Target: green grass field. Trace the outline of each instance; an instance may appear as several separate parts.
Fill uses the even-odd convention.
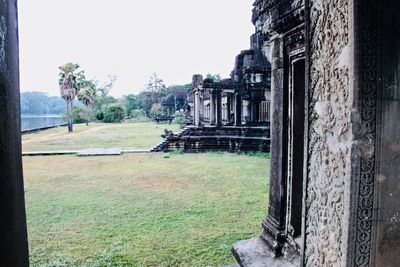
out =
[[[145,149],[153,147],[162,141],[161,135],[166,128],[175,132],[179,130],[179,126],[175,124],[157,124],[149,122],[150,123],[116,123],[112,124],[98,123],[91,123],[88,127],[84,124],[74,125],[74,133],[68,133],[66,126],[24,135],[22,137],[22,145],[23,151],[65,150],[83,149],[85,148],[116,147],[140,149]]]
[[[218,153],[192,154],[127,154],[115,157],[76,157],[72,156],[24,157],[25,190],[31,265],[37,266],[217,266],[234,262],[230,252],[232,244],[239,240],[258,236],[261,232],[260,224],[266,213],[268,169],[269,161],[263,157]],[[150,140],[133,141],[128,138],[129,134],[120,132],[125,127],[138,135],[143,134],[133,125],[122,124],[111,128],[102,128],[92,132],[101,135],[102,131],[119,132],[130,146],[151,144]],[[56,145],[62,147],[56,138],[42,143],[33,142],[24,149],[49,149]],[[93,143],[114,146],[118,144],[126,146],[118,140],[107,140],[102,139]],[[155,127],[150,131],[157,131],[156,126],[150,124],[139,127],[146,132],[148,127]],[[85,126],[78,126],[76,132],[85,136]],[[98,136],[86,136],[87,140],[97,140]],[[76,140],[70,143],[77,146],[80,141]],[[157,126],[161,131],[165,125]]]

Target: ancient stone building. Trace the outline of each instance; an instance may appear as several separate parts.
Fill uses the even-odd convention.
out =
[[[263,36],[259,30],[251,38],[251,49],[242,51],[236,58],[235,65],[230,78],[219,81],[215,81],[210,78],[203,79],[202,75],[194,75],[193,80],[193,88],[191,96],[194,100],[191,108],[192,112],[188,114],[192,119],[193,124],[197,126],[206,125],[229,126],[239,126],[243,125],[252,126],[268,126],[271,119],[270,114],[271,93],[270,90],[270,64],[262,50]],[[199,100],[196,102],[196,96]]]
[[[256,0],[254,6],[253,21],[265,36],[264,45],[271,63],[272,116],[270,190],[267,216],[262,225],[264,230],[259,238],[239,242],[232,247],[234,255],[241,266],[400,266],[400,181],[399,177],[400,149],[400,97],[399,71],[400,67],[400,30],[399,1],[393,0],[381,2],[370,0],[311,0],[307,1],[287,0]]]
[[[184,111],[187,107],[188,106],[187,99],[186,94],[187,96],[187,91],[185,90],[177,90],[163,97],[159,97],[161,98],[161,103],[160,101],[161,107],[160,114],[154,117],[154,121],[157,123],[163,122],[167,122],[171,123],[175,117],[175,113],[178,111],[183,113]]]
[[[178,90],[174,92],[173,93],[173,94],[168,95],[165,97],[163,97],[161,103],[164,117],[165,116],[172,116],[174,115],[176,111],[184,110],[187,106],[186,97],[187,92],[184,90]]]
[[[264,152],[269,151],[270,141],[271,101],[270,83],[271,71],[270,64],[263,49],[264,36],[258,28],[256,33],[251,36],[251,49],[242,51],[236,58],[235,65],[230,78],[216,81],[210,78],[203,79],[203,75],[193,75],[192,84],[193,88],[188,98],[187,121],[188,126],[180,133],[173,135],[167,135],[167,140],[155,149],[165,151],[179,148],[189,152],[195,152],[213,150],[218,150],[235,152],[248,151],[259,151]]]

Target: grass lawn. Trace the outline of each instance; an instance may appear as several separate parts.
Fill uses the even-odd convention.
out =
[[[68,133],[66,126],[24,135],[22,137],[22,145],[23,151],[63,150],[69,150],[102,147],[113,147],[134,148],[139,149],[150,148],[156,145],[162,141],[161,135],[165,128],[174,131],[178,131],[180,126],[173,124],[157,124],[149,122],[150,123],[118,123],[114,124],[96,123],[91,123],[88,127],[84,124],[74,125],[74,133]]]
[[[115,157],[77,157],[73,156],[23,157],[24,167],[26,202],[31,263],[32,266],[205,266],[210,265],[217,266],[235,262],[230,252],[231,246],[235,241],[258,236],[261,232],[260,224],[266,215],[268,160],[258,156],[241,155],[217,153],[195,154],[154,154],[127,154]],[[143,134],[135,130],[134,125],[109,125],[113,130],[100,127],[99,133],[109,130],[109,134],[123,127],[132,127],[132,132]],[[99,138],[99,143],[115,146],[114,141],[109,141]],[[50,148],[56,139],[40,145]],[[84,133],[85,126],[78,126],[76,133]],[[131,146],[136,145],[133,141],[126,140]],[[156,126],[149,124],[153,132]],[[93,129],[104,125],[96,125],[89,129]],[[157,126],[161,131],[165,125]],[[36,148],[33,142],[29,148]]]

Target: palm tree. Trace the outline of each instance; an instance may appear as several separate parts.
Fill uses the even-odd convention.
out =
[[[85,105],[86,109],[86,124],[88,127],[89,117],[89,109],[92,105],[96,97],[97,90],[94,82],[90,80],[91,81],[86,81],[81,89],[77,95],[78,99]]]
[[[74,99],[77,94],[82,86],[83,86],[85,82],[85,78],[84,71],[78,71],[80,65],[71,63],[67,63],[59,67],[60,71],[59,76],[59,80],[60,92],[61,96],[67,103],[68,132],[73,132],[73,123],[71,113]]]

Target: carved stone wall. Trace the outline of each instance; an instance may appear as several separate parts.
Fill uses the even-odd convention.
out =
[[[374,201],[376,174],[376,122],[377,100],[378,65],[377,34],[378,21],[377,14],[377,1],[371,0],[366,0],[362,1],[358,0],[357,20],[358,28],[357,48],[360,55],[358,59],[360,64],[359,69],[359,101],[359,122],[354,134],[357,141],[360,158],[358,164],[359,171],[352,177],[360,182],[354,188],[356,196],[354,206],[356,207],[355,211],[354,234],[354,253],[352,261],[352,266],[372,266],[371,254],[373,239],[374,210]]]
[[[346,266],[347,232],[349,217],[349,188],[351,169],[351,153],[353,142],[351,123],[351,116],[353,96],[352,83],[351,79],[353,71],[352,67],[351,46],[349,39],[349,20],[352,14],[349,10],[349,0],[309,0],[309,12],[309,84],[308,145],[306,203],[305,226],[305,246],[304,263],[308,266]]]

